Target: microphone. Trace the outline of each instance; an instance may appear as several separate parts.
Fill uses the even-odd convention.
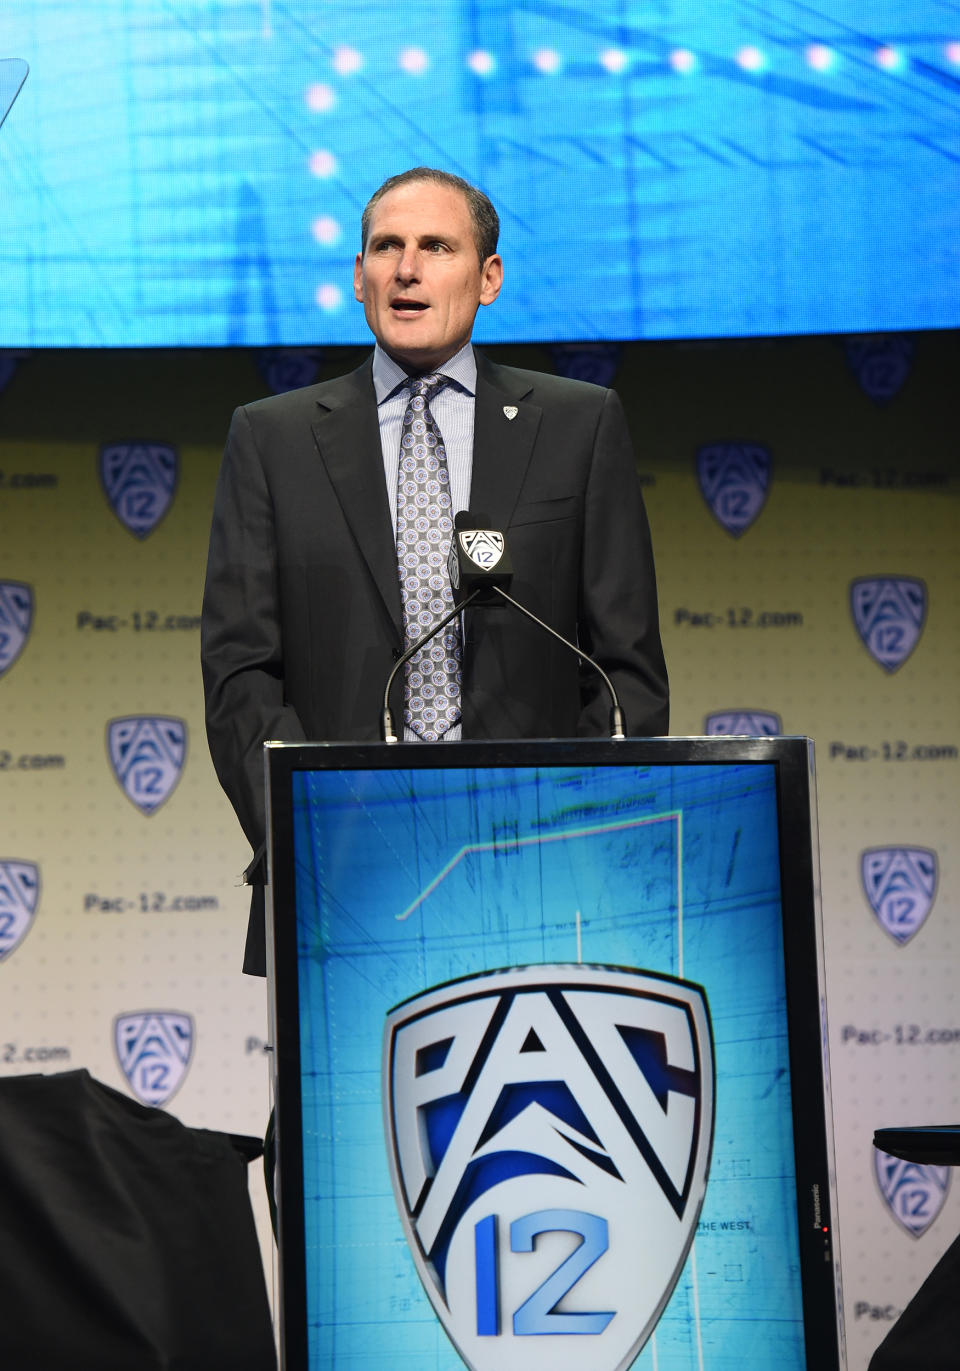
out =
[[[593,668],[602,678],[611,700],[610,721],[610,739],[618,741],[626,738],[623,714],[615,688],[605,670],[580,648],[568,640],[508,594],[505,588],[512,582],[512,566],[503,532],[489,527],[490,518],[461,511],[456,514],[448,561],[448,568],[455,607],[434,624],[432,628],[398,658],[388,677],[384,692],[381,722],[384,741],[389,744],[398,742],[388,703],[389,693],[397,673],[414,654],[437,634],[468,605],[487,606],[503,600],[575,654],[580,661]]]

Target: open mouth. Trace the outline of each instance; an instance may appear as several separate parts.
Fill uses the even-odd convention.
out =
[[[415,315],[426,311],[428,307],[425,303],[413,300],[401,299],[392,300],[390,308],[394,313],[405,315]]]

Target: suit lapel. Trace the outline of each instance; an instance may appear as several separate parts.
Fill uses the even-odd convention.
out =
[[[475,413],[473,469],[470,502],[470,509],[488,517],[492,527],[502,529],[508,526],[528,467],[542,414],[541,408],[528,399],[533,386],[515,374],[496,365],[477,353],[478,368]]]
[[[398,644],[403,644],[402,616],[395,543],[386,488],[377,411],[371,376],[371,363],[369,359],[358,370],[324,385],[318,400],[318,418],[312,426],[318,449],[354,539],[379,591],[396,632]]]

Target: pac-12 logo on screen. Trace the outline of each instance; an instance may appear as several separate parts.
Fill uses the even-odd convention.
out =
[[[32,924],[38,901],[40,886],[39,868],[34,862],[12,860],[0,860],[0,963],[12,953],[21,942]]]
[[[133,441],[108,443],[101,447],[99,461],[101,480],[111,506],[125,527],[138,538],[144,538],[153,531],[168,510],[176,488],[178,473],[178,457],[176,449],[169,444]]]
[[[108,754],[114,774],[130,800],[145,814],[151,814],[168,798],[180,778],[185,758],[187,742],[187,726],[182,719],[164,716],[129,716],[109,721],[107,727]]]
[[[384,1121],[394,1195],[418,1274],[447,1334],[470,1371],[617,1371],[630,1365],[648,1338],[672,1292],[692,1241],[706,1187],[714,1114],[713,1055],[708,1007],[701,987],[679,980],[626,969],[554,963],[484,973],[429,990],[390,1011],[385,1028],[383,1062]]]
[[[932,907],[938,883],[938,859],[935,851],[921,846],[867,848],[861,854],[861,878],[865,894],[879,923],[900,946],[909,941],[924,923]]]
[[[780,716],[774,712],[755,710],[731,710],[711,713],[705,718],[704,731],[707,736],[747,736],[756,737],[779,736],[782,732],[782,722]]]
[[[914,1237],[919,1237],[931,1226],[943,1207],[950,1184],[950,1167],[916,1163],[899,1159],[878,1149],[874,1149],[875,1172],[881,1193],[891,1213],[904,1229]]]
[[[924,626],[927,610],[927,589],[922,579],[905,577],[856,578],[850,585],[851,611],[857,631],[872,657],[888,672],[895,672],[913,652]]]
[[[195,1038],[194,1020],[188,1013],[165,1011],[143,1011],[116,1016],[114,1023],[114,1045],[120,1067],[136,1097],[144,1104],[158,1107],[167,1102],[183,1082],[191,1060]]]
[[[701,491],[711,512],[728,533],[737,538],[751,525],[760,513],[767,498],[772,464],[769,449],[755,443],[721,442],[702,446],[696,453],[696,468]]]
[[[30,585],[15,581],[0,580],[0,677],[10,668],[19,656],[29,636],[33,621],[34,607],[33,591]]]

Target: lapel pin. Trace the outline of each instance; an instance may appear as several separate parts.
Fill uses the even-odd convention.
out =
[[[518,409],[516,406],[508,405],[503,407],[503,412],[508,420],[512,420],[518,415]]]

